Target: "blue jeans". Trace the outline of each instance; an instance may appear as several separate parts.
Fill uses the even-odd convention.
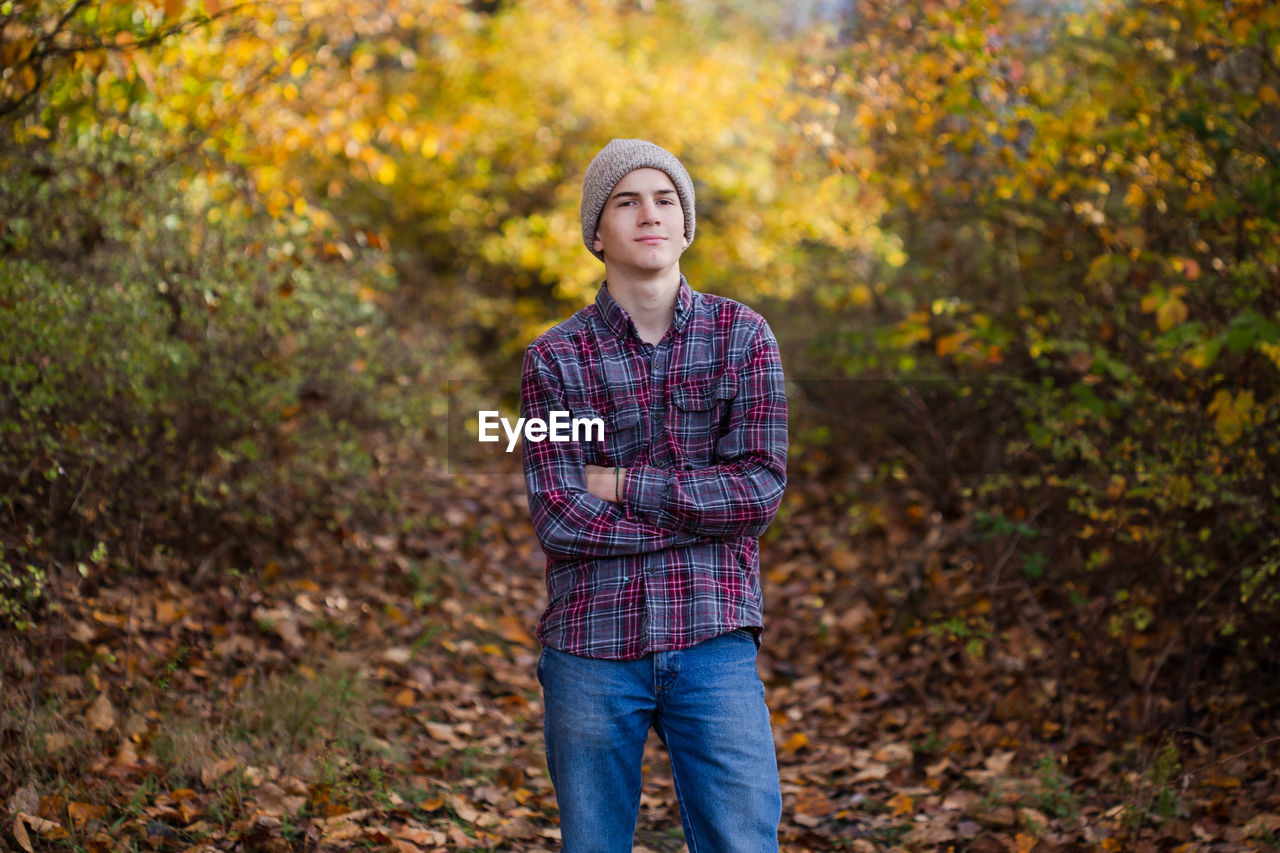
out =
[[[632,662],[584,658],[545,648],[536,669],[544,691],[546,756],[559,807],[563,849],[567,853],[630,853],[638,815],[643,750],[652,726],[668,749],[685,839],[690,853],[777,853],[781,798],[773,739],[762,684],[757,674],[755,639],[742,632],[731,632],[682,650],[654,653]]]

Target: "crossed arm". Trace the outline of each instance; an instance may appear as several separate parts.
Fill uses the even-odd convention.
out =
[[[606,557],[649,552],[705,540],[760,535],[775,515],[784,489],[787,446],[787,407],[780,360],[772,333],[762,325],[742,363],[733,366],[739,377],[738,394],[730,403],[727,430],[717,437],[715,463],[707,468],[680,471],[639,464],[616,474],[613,468],[585,464],[581,450],[573,443],[525,442],[523,448],[525,473],[534,527],[547,554],[562,558]],[[527,352],[522,379],[522,410],[527,417],[566,407],[555,370],[533,349]]]

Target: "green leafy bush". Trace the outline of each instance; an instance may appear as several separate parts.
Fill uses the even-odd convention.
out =
[[[216,552],[249,562],[262,543],[285,543],[299,518],[346,515],[363,503],[358,493],[339,492],[373,470],[370,437],[377,428],[402,427],[421,400],[414,387],[420,370],[389,326],[384,304],[392,270],[381,252],[319,232],[299,217],[230,216],[199,170],[124,139],[105,139],[88,131],[72,146],[29,146],[23,155],[4,159],[0,180],[0,307],[5,333],[0,339],[0,499],[7,540],[62,567],[84,558],[99,540],[142,546],[144,561],[154,549],[195,558]],[[0,586],[0,616],[12,619],[40,596],[40,573],[9,567]]]

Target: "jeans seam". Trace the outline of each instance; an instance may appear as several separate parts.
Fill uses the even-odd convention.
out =
[[[673,763],[672,770],[673,785],[686,834],[685,840],[689,853],[698,853],[700,846],[694,831],[694,822],[688,814],[678,774]]]

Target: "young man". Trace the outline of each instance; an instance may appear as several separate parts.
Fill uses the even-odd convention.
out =
[[[776,850],[781,801],[772,733],[755,659],[763,622],[757,541],[776,513],[785,486],[787,408],[778,346],[764,318],[738,302],[693,291],[680,273],[679,259],[695,235],[694,187],[684,167],[673,155],[648,141],[612,140],[592,161],[584,179],[581,214],[584,244],[605,266],[606,279],[593,303],[528,346],[522,377],[522,416],[549,419],[551,411],[604,420],[604,435],[578,441],[524,441],[524,469],[533,524],[545,553],[549,603],[539,623],[547,759],[560,810],[563,849],[569,853],[630,851],[638,814],[643,748],[651,726],[668,747],[687,846],[692,853],[752,853]]]

